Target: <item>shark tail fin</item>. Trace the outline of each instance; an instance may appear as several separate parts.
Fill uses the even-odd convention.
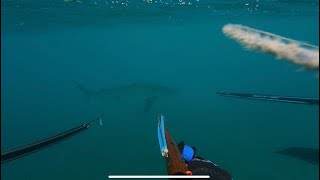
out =
[[[93,94],[93,91],[88,89],[81,84],[77,82],[75,82],[76,86],[75,87],[85,94],[88,95]]]
[[[77,82],[75,82],[75,86],[77,90],[78,89],[85,95],[86,99],[87,102],[92,103],[94,97],[97,92],[94,91],[87,88],[81,84]]]

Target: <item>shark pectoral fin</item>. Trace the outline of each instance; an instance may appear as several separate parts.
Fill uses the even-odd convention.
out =
[[[155,102],[158,97],[156,96],[152,96],[150,97],[146,97],[144,101],[144,112],[149,112]]]

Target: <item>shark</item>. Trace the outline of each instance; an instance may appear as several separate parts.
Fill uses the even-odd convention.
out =
[[[108,97],[115,99],[122,99],[131,97],[135,97],[142,98],[144,101],[144,109],[143,107],[144,112],[149,112],[152,108],[152,107],[155,103],[160,97],[166,97],[174,95],[178,94],[177,93],[176,91],[166,86],[160,85],[153,83],[142,81],[135,81],[137,82],[130,83],[123,85],[109,88],[105,88],[94,90],[88,88],[79,83],[76,82],[76,88],[78,89],[86,95],[90,97],[94,96],[99,98],[103,98]]]
[[[319,149],[312,148],[300,147],[292,147],[284,149],[277,151],[275,153],[283,155],[294,158],[298,159],[314,164],[318,165],[319,163]]]

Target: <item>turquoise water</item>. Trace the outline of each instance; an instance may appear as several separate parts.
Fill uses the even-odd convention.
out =
[[[178,1],[161,1],[150,4],[139,1],[130,2],[124,1],[90,1],[76,2],[27,0],[23,1],[1,0],[1,14],[1,151],[9,149],[47,137],[100,116],[103,120],[103,126],[94,123],[90,129],[59,144],[1,166],[1,178],[10,180],[19,179],[94,179],[98,180],[107,179],[107,175],[165,175],[166,171],[164,159],[160,156],[156,129],[157,123],[156,118],[159,113],[163,113],[172,135],[176,142],[183,140],[188,144],[197,147],[200,156],[206,157],[231,173],[235,180],[262,180],[266,179],[283,180],[311,180],[319,178],[319,166],[273,153],[278,150],[293,146],[319,148],[319,106],[310,106],[245,100],[220,97],[214,94],[218,91],[224,91],[311,97],[318,97],[319,85],[316,71],[296,72],[301,68],[286,61],[279,61],[270,55],[245,50],[236,42],[224,36],[221,30],[226,23],[240,24],[313,44],[319,46],[319,2],[310,0],[287,1],[283,0],[237,1],[190,1],[192,5],[178,5]],[[177,92],[175,96],[159,98],[149,112],[143,112],[143,99],[140,95],[135,98],[129,98],[124,94],[121,100],[110,98],[98,99],[88,102],[84,94],[77,89],[75,82],[79,82],[91,89],[110,88],[136,81],[145,81],[171,88]]]

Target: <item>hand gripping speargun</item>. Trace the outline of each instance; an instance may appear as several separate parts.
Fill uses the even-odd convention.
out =
[[[167,127],[165,127],[164,122],[164,117],[165,116],[161,115],[158,118],[158,136],[160,148],[161,155],[165,158],[168,175],[191,175],[192,173],[188,169],[185,163],[177,146],[171,136]]]

